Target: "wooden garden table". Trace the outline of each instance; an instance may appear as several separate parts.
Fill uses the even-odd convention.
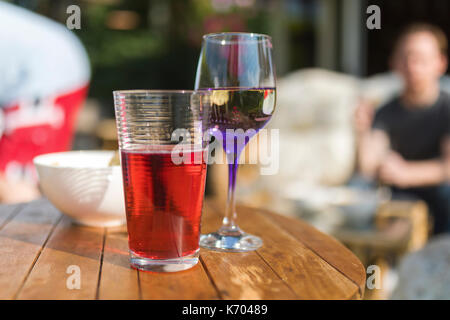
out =
[[[361,299],[365,285],[365,269],[359,260],[339,242],[303,222],[265,211],[246,207],[238,207],[239,225],[245,230],[263,238],[265,244],[259,250],[248,253],[225,253],[201,249],[199,264],[190,270],[163,274],[142,272],[129,268],[126,228],[90,228],[73,224],[70,219],[64,216],[45,199],[18,205],[0,205],[0,299]],[[202,232],[209,232],[217,229],[220,224],[223,209],[214,202],[206,200],[204,205]],[[80,289],[68,289],[66,283],[74,270],[69,267],[74,265],[80,268]]]

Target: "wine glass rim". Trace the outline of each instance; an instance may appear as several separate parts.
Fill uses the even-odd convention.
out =
[[[265,34],[249,32],[219,32],[215,33],[210,33],[203,35],[203,40],[208,40],[220,42],[229,43],[241,41],[242,40],[238,40],[220,39],[215,39],[213,38],[228,36],[236,36],[255,37],[255,39],[246,39],[246,41],[253,41],[260,42],[270,40],[272,39],[271,36]]]

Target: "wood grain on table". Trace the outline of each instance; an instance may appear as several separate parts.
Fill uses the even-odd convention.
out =
[[[264,245],[256,251],[245,253],[226,253],[201,249],[199,263],[191,269],[175,273],[154,273],[137,271],[129,267],[129,260],[126,227],[108,228],[94,228],[79,226],[63,215],[44,198],[24,205],[0,205],[0,299],[244,299],[361,299],[364,293],[365,281],[365,269],[357,257],[335,239],[318,231],[304,222],[272,213],[264,210],[238,206],[238,224],[244,231],[263,237]],[[202,233],[215,231],[220,225],[223,210],[213,201],[205,200],[202,221]],[[79,266],[81,274],[81,284],[79,289],[68,289],[66,283],[71,274],[68,270],[69,266]]]

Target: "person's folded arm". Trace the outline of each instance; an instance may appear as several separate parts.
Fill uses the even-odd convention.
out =
[[[392,152],[390,153],[380,167],[378,174],[381,181],[388,184],[403,188],[438,185],[450,180],[450,140],[446,139],[443,146],[442,158],[419,161],[408,161],[402,158],[398,153]]]
[[[435,185],[443,183],[446,179],[446,175],[445,164],[441,159],[434,159],[436,160],[416,161],[406,161],[406,177],[405,181],[407,186],[412,187],[424,186]]]

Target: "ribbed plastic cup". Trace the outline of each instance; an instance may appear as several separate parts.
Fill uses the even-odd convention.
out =
[[[181,271],[192,267],[198,263],[201,212],[203,203],[206,173],[207,139],[208,122],[210,109],[210,94],[204,91],[138,90],[114,91],[115,111],[124,187],[131,266],[139,270],[164,272]]]

